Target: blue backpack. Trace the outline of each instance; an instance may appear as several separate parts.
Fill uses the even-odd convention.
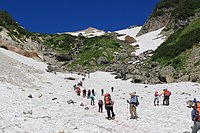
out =
[[[139,104],[138,97],[136,96],[132,96],[130,100],[130,104],[135,104],[137,107]]]

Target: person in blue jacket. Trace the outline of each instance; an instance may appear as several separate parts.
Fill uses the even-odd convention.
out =
[[[200,105],[199,101],[198,104],[196,98],[194,98],[192,107],[193,109],[191,112],[191,116],[192,120],[194,123],[194,125],[192,127],[192,133],[197,133],[200,128],[200,113],[199,115],[200,112],[198,110],[199,105],[200,107],[199,103]]]

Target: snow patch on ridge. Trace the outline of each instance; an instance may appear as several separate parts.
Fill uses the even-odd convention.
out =
[[[90,27],[86,29],[81,31],[73,32],[67,32],[64,34],[69,34],[75,36],[79,36],[77,35],[82,34],[84,36],[89,38],[97,36],[101,36],[105,34],[105,31],[99,30],[95,28],[91,27]]]
[[[125,36],[128,35],[136,39],[137,42],[131,44],[129,45],[138,46],[138,49],[134,52],[132,52],[136,55],[138,55],[148,50],[153,50],[155,51],[158,47],[159,46],[165,41],[165,36],[160,34],[161,32],[164,28],[164,27],[155,31],[150,32],[145,34],[138,37],[136,37],[137,33],[140,31],[141,27],[134,27],[136,28],[127,29],[119,31],[115,31],[120,34],[126,34],[120,37],[118,37],[118,39],[123,40],[125,40]]]

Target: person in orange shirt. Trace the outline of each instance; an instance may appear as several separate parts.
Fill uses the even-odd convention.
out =
[[[164,92],[164,93],[163,105],[165,105],[169,106],[169,99],[171,95],[171,92],[169,90],[165,89]]]

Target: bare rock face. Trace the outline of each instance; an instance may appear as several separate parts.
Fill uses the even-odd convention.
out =
[[[200,82],[200,72],[195,72],[197,73],[191,73],[190,76],[190,81],[195,82]]]
[[[133,75],[132,81],[130,82],[135,83],[143,83],[144,79],[144,77],[140,75]]]
[[[169,83],[173,83],[174,82],[174,78],[172,76],[168,75],[166,75],[166,82]]]
[[[138,36],[140,36],[146,33],[157,30],[163,27],[167,27],[170,22],[171,24],[172,19],[173,21],[171,14],[165,14],[165,15],[154,17],[150,17],[145,23],[142,28],[137,35]]]
[[[96,66],[97,64],[95,60],[92,60],[88,63],[92,66]]]
[[[68,61],[72,60],[72,56],[68,54],[59,54],[61,55],[56,55],[56,59],[59,61]]]
[[[134,38],[128,35],[125,37],[125,42],[129,44],[137,42]]]
[[[175,69],[171,66],[165,66],[167,67],[163,67],[160,71],[160,75],[163,77],[166,77],[166,75],[173,76],[175,72]]]
[[[108,64],[109,62],[107,58],[103,56],[99,57],[99,59],[97,61],[98,64]]]

